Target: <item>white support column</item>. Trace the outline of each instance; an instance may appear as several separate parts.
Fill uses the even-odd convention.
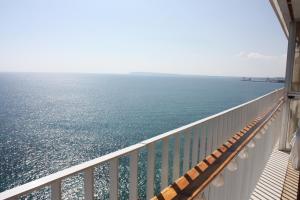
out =
[[[284,92],[288,93],[291,92],[291,87],[293,75],[294,60],[295,56],[296,40],[296,22],[291,22],[289,25],[289,29],[288,48],[287,57],[286,70],[285,85],[286,91]],[[289,109],[290,102],[288,98],[287,100],[284,107],[282,121],[282,126],[280,138],[279,143],[279,150],[286,150],[287,148],[287,137],[289,129],[288,127],[289,125],[290,107]]]
[[[286,75],[285,79],[286,79],[285,83],[285,87],[287,90],[287,92],[291,92],[291,86],[293,74],[293,70],[295,54],[296,42],[296,24],[295,22],[291,22],[289,26],[289,32],[288,45],[286,69]]]

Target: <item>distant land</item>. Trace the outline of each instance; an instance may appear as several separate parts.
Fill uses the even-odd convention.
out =
[[[268,82],[279,83],[283,83],[285,82],[285,78],[280,77],[276,77],[270,78],[271,77],[260,78],[246,77],[242,77],[241,81],[245,81],[260,82]]]
[[[186,76],[199,77],[235,77],[233,76],[226,76],[210,75],[193,74],[177,74],[167,73],[151,72],[131,72],[128,74],[132,75],[145,76],[153,76],[170,77]],[[242,78],[240,77],[239,77],[237,78]]]
[[[169,76],[167,77],[174,76],[185,76],[187,75],[177,74],[166,73],[146,72],[131,72],[128,74],[132,75],[147,76]]]
[[[130,75],[145,76],[151,76],[170,77],[186,76],[201,77],[229,77],[240,78],[242,82],[243,81],[262,82],[270,82],[279,83],[283,83],[285,82],[285,78],[281,77],[250,77],[232,76],[220,76],[206,75],[188,74],[177,74],[167,73],[149,72],[131,72]]]

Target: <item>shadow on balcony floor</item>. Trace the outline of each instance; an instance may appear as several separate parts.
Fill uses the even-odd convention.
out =
[[[299,189],[299,172],[293,169],[289,161],[289,153],[275,150],[272,154],[258,182],[254,191],[251,196],[250,200],[295,200],[300,198],[297,198]]]

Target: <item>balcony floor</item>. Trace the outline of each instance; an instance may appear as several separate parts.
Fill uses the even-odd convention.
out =
[[[251,196],[250,200],[295,200],[300,198],[297,198],[299,189],[299,172],[293,169],[289,161],[289,153],[276,150],[274,150],[258,182],[254,191]]]

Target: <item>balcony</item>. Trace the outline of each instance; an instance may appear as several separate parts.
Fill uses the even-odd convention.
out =
[[[286,143],[284,135],[284,113],[286,109],[285,93],[284,89],[280,89],[238,106],[179,128],[154,137],[131,146],[58,172],[6,191],[0,193],[0,199],[19,199],[25,197],[33,197],[41,195],[45,198],[56,200],[63,199],[72,199],[68,191],[77,191],[77,197],[87,199],[183,199],[200,199],[204,196],[208,199],[225,199],[236,200],[254,198],[262,194],[258,185],[262,185],[260,177],[268,161],[277,150],[280,143]],[[283,166],[270,168],[275,174],[280,169],[287,169],[287,155],[282,161],[278,160]],[[96,176],[104,177],[100,181],[107,181],[106,185],[101,189],[106,192],[99,192],[99,180]],[[285,180],[283,180],[279,191],[283,191]],[[285,178],[286,170],[282,170],[283,175],[278,177]],[[269,178],[267,182],[276,179],[276,176]],[[67,180],[75,183],[66,185]],[[128,174],[124,173],[124,169],[128,169]],[[99,172],[99,167],[106,169]]]

